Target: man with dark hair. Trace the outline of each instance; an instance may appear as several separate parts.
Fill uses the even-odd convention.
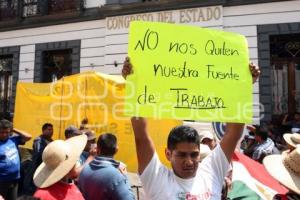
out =
[[[6,200],[15,200],[17,197],[18,185],[18,181],[20,178],[20,157],[18,149],[18,145],[24,144],[31,139],[31,135],[22,131],[12,128],[12,123],[7,120],[0,120],[0,195]],[[16,135],[11,135],[12,131],[18,134]]]
[[[36,138],[34,139],[32,149],[33,150],[32,155],[32,160],[31,167],[28,172],[25,172],[24,179],[23,187],[23,191],[21,191],[25,194],[31,195],[35,192],[36,188],[33,182],[33,175],[38,166],[42,163],[42,155],[44,150],[49,143],[53,141],[52,139],[53,133],[53,125],[50,123],[44,123],[42,127],[42,134]]]
[[[116,154],[118,149],[117,146],[117,138],[112,134],[108,133],[106,134],[100,135],[98,140],[97,143],[98,149],[101,155],[108,157],[112,157]]]
[[[49,143],[53,141],[52,139],[53,133],[53,125],[49,123],[45,123],[42,127],[42,134],[38,137],[34,139],[33,146],[33,154],[32,158],[33,164],[33,172],[42,162],[42,154],[45,148]]]
[[[175,149],[177,144],[183,142],[187,142],[196,143],[199,147],[200,143],[200,138],[196,130],[188,126],[179,126],[172,129],[168,137],[167,144],[168,149],[173,150]]]
[[[120,162],[113,159],[118,150],[117,142],[117,138],[112,134],[108,133],[100,136],[97,142],[97,148],[98,154],[92,162],[85,166],[81,172],[79,179],[79,186],[84,197],[89,200],[96,200],[100,199],[113,200],[130,200],[134,198],[130,185],[126,176],[119,171]]]
[[[200,150],[199,139],[197,135],[197,131],[190,127],[184,126],[177,127],[171,131],[169,135],[168,146],[165,152],[167,158],[170,162],[173,170],[170,170],[160,162],[152,140],[147,131],[147,121],[143,118],[132,117],[131,121],[135,137],[135,141],[138,161],[138,169],[143,187],[147,197],[154,200],[179,199],[221,199],[221,192],[224,179],[229,169],[231,159],[244,127],[244,124],[232,123],[227,123],[225,134],[219,145],[201,162],[200,167],[198,165],[200,158]],[[122,71],[123,78],[132,73],[132,67],[128,57],[126,59]],[[253,79],[254,83],[260,74],[259,68],[251,63],[249,66]]]
[[[289,115],[288,114],[284,116],[282,123],[282,125],[289,126],[291,128],[291,132],[294,133],[300,133],[300,114],[299,112],[295,112],[292,120],[288,120]]]
[[[82,133],[80,130],[73,125],[68,126],[65,130],[65,139],[68,139],[75,136],[81,135]]]
[[[254,150],[251,158],[261,163],[264,157],[273,153],[273,150],[275,146],[273,141],[268,137],[269,132],[267,127],[263,126],[260,126],[259,128],[258,126],[254,133],[256,145],[254,146]]]

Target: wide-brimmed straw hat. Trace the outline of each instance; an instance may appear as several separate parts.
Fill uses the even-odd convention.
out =
[[[298,134],[285,133],[283,136],[283,137],[287,144],[291,145],[291,146],[296,148],[297,145],[300,144],[300,135]]]
[[[300,145],[297,145],[296,149],[290,152],[291,153],[286,153],[279,155],[270,155],[264,158],[263,163],[268,172],[276,179],[285,186],[298,194],[300,194]]]
[[[87,142],[87,136],[83,134],[82,135],[73,137],[64,141],[62,140],[56,140],[48,144],[44,150],[42,157],[43,161],[36,170],[33,178],[34,182],[37,187],[42,188],[48,187],[52,185],[60,180],[69,173],[69,171],[73,168],[80,156]]]

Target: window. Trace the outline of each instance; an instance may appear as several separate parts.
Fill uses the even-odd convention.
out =
[[[23,0],[23,17],[28,17],[37,15],[39,13],[38,8],[38,0]]]
[[[17,14],[17,4],[18,6],[17,2],[19,1],[15,0],[0,0],[0,20],[3,20],[12,19],[16,18]]]
[[[288,34],[284,35],[280,35],[270,36],[271,63],[271,69],[272,91],[272,114],[275,115],[287,114],[287,113],[291,114],[295,112],[300,112],[300,34]]]
[[[5,56],[0,56],[0,118],[7,117],[9,117],[10,111],[10,102],[12,95],[12,67],[13,55],[9,55]]]
[[[72,61],[71,56],[72,52],[71,48],[66,50],[62,50],[44,51],[43,54],[43,64],[42,82],[52,82],[62,78],[64,76],[71,75],[72,73]]]
[[[81,2],[77,0],[48,0],[48,2],[49,14],[53,14],[57,13],[68,12],[76,10],[78,8],[78,4]]]
[[[36,44],[35,53],[34,81],[39,83],[56,81],[56,80],[60,79],[64,76],[75,74],[80,72],[80,52],[81,40],[71,40],[69,41],[65,41],[46,43],[42,43]]]

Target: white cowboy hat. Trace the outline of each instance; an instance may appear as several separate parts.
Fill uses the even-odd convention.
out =
[[[208,130],[203,130],[205,131],[201,131],[199,134],[200,138],[200,142],[201,142],[206,138],[211,139],[209,140],[214,140],[214,136],[212,132]]]
[[[42,188],[48,187],[52,185],[60,180],[69,173],[69,171],[73,168],[80,156],[87,142],[87,137],[84,133],[83,135],[73,137],[64,141],[62,140],[56,140],[48,144],[44,150],[42,157],[43,161],[36,170],[33,177],[34,183],[37,187]]]
[[[200,161],[201,163],[203,159],[208,156],[211,152],[211,151],[209,147],[210,146],[208,146],[204,144],[200,144]]]
[[[268,172],[276,179],[285,186],[298,194],[300,194],[300,145],[297,145],[296,149],[290,152],[291,153],[286,153],[279,155],[270,155],[264,158],[263,163]]]
[[[295,134],[285,133],[283,136],[283,137],[287,144],[291,145],[291,146],[296,148],[297,145],[300,144],[300,136],[299,134]]]

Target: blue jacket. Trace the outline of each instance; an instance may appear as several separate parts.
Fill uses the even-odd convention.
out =
[[[35,138],[33,142],[33,152],[32,156],[33,166],[33,170],[37,169],[37,168],[42,162],[42,154],[44,150],[48,143],[52,142],[47,140],[41,136],[38,136],[40,137]]]
[[[20,178],[20,158],[18,148],[18,144],[22,144],[21,137],[19,136],[13,136],[8,138],[8,139],[4,141],[0,141],[0,182],[3,182],[16,180]]]
[[[105,157],[97,156],[92,162],[85,166],[80,174],[79,181],[79,187],[83,195],[86,200],[131,200],[135,199],[133,194],[128,180],[126,176],[121,173],[118,168],[120,163],[114,160],[115,159]]]

